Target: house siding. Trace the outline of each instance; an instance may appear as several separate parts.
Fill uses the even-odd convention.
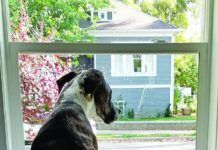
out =
[[[125,111],[126,113],[130,109],[134,109],[135,115],[138,117],[149,117],[164,116],[166,110],[170,102],[170,87],[163,87],[161,88],[157,85],[170,85],[171,79],[171,55],[168,54],[164,55],[157,55],[157,72],[156,76],[141,76],[135,77],[137,76],[131,77],[115,77],[111,76],[111,55],[97,54],[95,62],[96,64],[95,68],[102,71],[104,75],[107,82],[111,85],[120,85],[124,86],[133,85],[137,86],[140,85],[156,85],[156,88],[146,88],[145,90],[142,88],[112,88],[113,92],[112,96],[112,100],[116,101],[120,96],[126,102]],[[142,99],[141,105],[140,104],[140,100],[144,91],[144,95]],[[138,110],[139,105],[141,106]]]
[[[149,117],[164,116],[164,115],[169,104],[170,94],[170,89],[168,88],[159,88],[151,89],[147,88],[144,93],[143,99],[140,108],[139,105],[140,103],[141,97],[143,94],[143,88],[139,88],[125,89],[124,88],[118,89],[114,89],[112,88],[113,93],[112,94],[112,100],[115,101],[121,97],[122,97],[122,100],[125,101],[125,112],[127,113],[129,109],[133,109],[135,113],[136,117]]]

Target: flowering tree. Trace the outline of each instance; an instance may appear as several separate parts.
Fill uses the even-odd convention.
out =
[[[13,41],[32,42],[30,41],[45,42],[51,42],[57,39],[73,42],[78,41],[89,41],[92,39],[89,35],[89,29],[84,30],[80,29],[79,25],[80,21],[86,19],[90,16],[88,12],[90,5],[96,9],[107,5],[109,0],[62,0],[58,1],[54,0],[37,0],[33,1],[25,0],[9,0],[10,14],[10,22]],[[79,64],[76,58],[71,56],[61,57],[58,55],[34,55],[21,54],[18,58],[19,60],[21,96],[23,104],[23,119],[25,123],[42,123],[47,117],[51,111],[54,105],[58,95],[58,92],[56,82],[57,78],[70,71],[74,65]]]
[[[70,70],[70,65],[69,67],[70,62],[66,62],[60,63],[60,58],[56,55],[19,55],[20,78],[21,95],[23,102],[23,116],[24,122],[28,122],[33,123],[37,122],[39,123],[45,120],[49,114],[55,103],[56,99],[58,95],[58,91],[56,81],[59,77]]]

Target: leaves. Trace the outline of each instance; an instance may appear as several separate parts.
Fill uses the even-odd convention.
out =
[[[192,92],[195,94],[197,93],[198,77],[198,59],[197,55],[180,55],[175,58],[174,66],[175,84],[176,85],[183,87],[190,87],[192,88]]]
[[[24,122],[43,122],[44,120],[49,114],[55,103],[58,96],[58,88],[56,84],[56,80],[61,76],[66,73],[70,71],[70,64],[65,63],[65,64],[58,63],[60,62],[60,58],[55,55],[19,55],[20,82],[21,92],[21,97],[23,101],[23,110]]]
[[[195,1],[185,0],[146,0],[142,2],[140,6],[143,12],[144,12],[153,16],[155,16],[159,18],[164,22],[169,23],[179,28],[184,28],[185,30],[188,26],[188,20],[186,12],[187,12],[188,8],[189,5]]]
[[[85,29],[81,29],[79,26],[80,21],[89,17],[90,17],[89,10],[91,5],[96,9],[108,6],[110,0],[9,0],[10,14],[10,22],[13,41],[28,42],[36,41],[39,42],[51,42],[59,39],[68,42],[90,42],[94,39],[88,34],[91,28]],[[27,123],[42,123],[49,115],[55,103],[58,96],[58,91],[56,81],[62,75],[70,71],[73,66],[78,66],[78,62],[77,57],[67,56],[62,57],[59,55],[25,55],[23,54],[19,56],[20,81],[21,95],[23,107],[23,120]]]
[[[22,41],[24,39],[19,37],[20,31],[20,25],[22,22],[26,28],[28,28],[25,33],[29,36],[29,41],[53,41],[57,39],[60,39],[66,42],[76,42],[81,41],[90,42],[91,38],[89,34],[90,29],[82,29],[79,27],[82,20],[87,20],[90,16],[90,11],[91,7],[96,9],[109,6],[109,0],[60,0],[9,0],[9,6],[11,11],[10,15],[10,19],[12,26],[12,32],[17,36],[14,36],[14,40],[18,41]],[[23,17],[22,14],[26,14],[26,16],[29,16],[29,22],[22,21]]]

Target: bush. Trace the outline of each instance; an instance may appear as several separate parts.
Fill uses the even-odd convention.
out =
[[[169,104],[165,112],[164,118],[165,117],[172,117],[172,113],[170,109],[171,104]]]
[[[175,87],[174,92],[174,103],[173,112],[174,114],[178,114],[178,105],[181,101],[182,96],[181,98],[181,92],[178,87]]]
[[[128,118],[134,118],[134,109],[129,109],[127,113]]]

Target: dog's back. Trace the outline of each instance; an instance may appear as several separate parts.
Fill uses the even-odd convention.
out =
[[[32,145],[31,150],[97,150],[97,141],[95,136],[91,128],[91,126],[84,113],[83,109],[79,105],[72,101],[68,101],[60,103],[57,107],[56,107],[51,115],[47,121],[41,128]]]

